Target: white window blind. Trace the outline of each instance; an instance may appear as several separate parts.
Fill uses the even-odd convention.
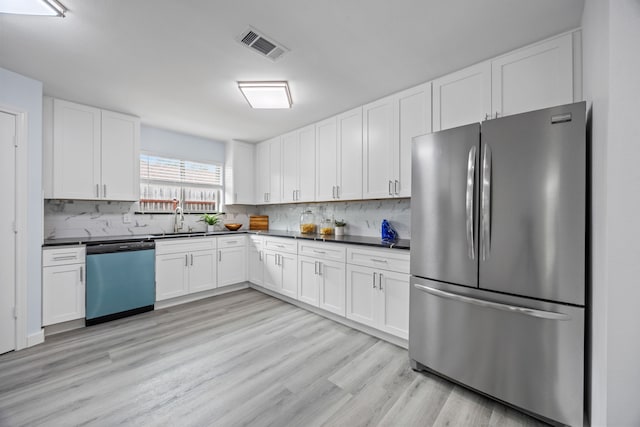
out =
[[[148,153],[142,153],[140,157],[140,181],[141,189],[140,212],[173,212],[178,206],[182,206],[185,212],[215,212],[219,207],[219,203],[222,186],[222,179],[223,167],[219,164],[210,164],[159,156]]]

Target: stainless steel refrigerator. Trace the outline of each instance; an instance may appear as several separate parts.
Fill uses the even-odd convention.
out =
[[[584,334],[585,326],[587,159],[585,127],[585,103],[581,102],[482,122],[414,138],[412,149],[412,222],[409,353],[413,369],[429,370],[548,420],[582,427],[584,391]]]

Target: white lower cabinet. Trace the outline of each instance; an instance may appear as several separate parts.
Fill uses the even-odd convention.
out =
[[[85,246],[81,247],[48,249],[43,250],[43,272],[42,283],[43,288],[42,302],[42,325],[46,326],[67,321],[84,318],[85,314]]]
[[[248,280],[252,283],[261,286],[263,285],[264,272],[263,247],[263,240],[262,236],[249,236],[248,251]]]
[[[218,238],[218,287],[222,287],[246,281],[247,261],[246,236],[241,236],[227,236]]]
[[[279,252],[271,250],[264,250],[264,277],[263,286],[274,291],[295,299],[298,299],[297,292],[297,255],[289,253]]]
[[[161,301],[197,292],[213,289],[217,287],[217,273],[216,242],[215,238],[192,238],[190,239],[173,239],[169,241],[160,241],[156,243],[156,301]]]
[[[345,266],[344,262],[326,260],[305,256],[298,256],[298,299],[303,302],[320,308],[330,312],[344,316],[345,314]]]

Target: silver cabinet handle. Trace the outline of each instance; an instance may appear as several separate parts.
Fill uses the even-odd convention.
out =
[[[377,273],[374,272],[372,278],[373,278],[372,283],[373,288],[376,289],[376,277]]]
[[[107,186],[105,183],[103,186],[103,197],[106,198],[107,196]]]
[[[292,190],[292,200],[295,201],[296,199],[296,191],[294,190]]]
[[[233,240],[235,241],[227,241],[224,243],[228,245],[232,244],[236,244],[237,242],[237,240]]]
[[[53,259],[55,261],[68,260],[72,260],[77,258],[78,257],[74,254],[75,255],[61,256],[54,256]]]
[[[476,153],[476,146],[473,146],[469,151],[467,169],[466,192],[466,228],[468,251],[468,256],[471,260],[475,259],[474,225],[474,197],[475,175]]]
[[[341,198],[341,187],[342,186],[338,185],[336,187],[336,198]]]
[[[96,197],[100,197],[100,195],[99,184],[96,184]]]
[[[275,265],[279,265],[278,262],[278,254],[275,254],[274,259],[274,263]]]
[[[192,253],[190,256],[190,265],[193,266],[193,262],[194,258]]]
[[[382,292],[383,288],[382,283],[383,275],[382,273],[379,273],[379,288]]]
[[[259,257],[259,261],[263,261],[263,251],[259,251],[258,253]]]
[[[393,195],[392,190],[392,180],[389,180],[388,183],[388,193],[389,195]]]
[[[234,203],[237,203],[237,198],[238,200],[237,193],[238,192],[235,192],[234,195]]]
[[[499,116],[499,112],[496,111],[495,114],[495,118],[498,118]]]
[[[80,283],[83,283],[84,281],[84,267],[82,266],[80,266]]]
[[[188,254],[185,254],[185,267],[188,267]]]
[[[318,275],[318,261],[315,261],[314,264],[314,274],[317,275]]]
[[[436,296],[479,306],[489,308],[526,315],[539,318],[554,320],[569,320],[572,318],[567,314],[529,308],[527,307],[517,306],[478,299],[445,291],[418,284],[413,284],[415,288]]]
[[[220,261],[221,263],[222,259],[222,252],[220,249],[218,252],[219,256],[218,257],[218,261]]]
[[[489,113],[485,113],[485,120],[488,120],[489,118]]]
[[[483,153],[482,176],[481,218],[481,231],[482,253],[482,259],[483,261],[489,258],[491,246],[491,181],[492,177],[491,158],[491,150],[489,145],[485,143]]]
[[[336,186],[333,186],[332,189],[332,198],[334,198],[335,200],[336,196]]]
[[[300,190],[296,190],[296,200],[299,201],[300,199]]]
[[[319,254],[326,254],[326,251],[323,251],[314,249],[313,252]]]
[[[322,262],[318,261],[318,275],[322,276],[322,272],[323,264]]]
[[[399,195],[399,189],[398,191],[399,184],[399,180],[395,180],[394,183],[394,193],[395,195]]]
[[[383,259],[370,258],[371,261],[375,262],[388,263],[388,261]]]

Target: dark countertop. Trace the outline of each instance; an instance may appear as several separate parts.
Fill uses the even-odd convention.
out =
[[[337,237],[333,235],[311,235],[281,230],[256,231],[252,230],[234,231],[222,231],[209,233],[201,232],[170,234],[133,235],[63,238],[44,239],[43,247],[49,247],[69,245],[78,245],[82,244],[91,245],[96,245],[106,243],[121,243],[125,242],[158,240],[172,238],[184,238],[213,236],[237,234],[252,234],[279,237],[310,240],[322,242],[330,242],[350,244],[368,246],[382,248],[388,248],[410,250],[410,239],[400,239],[393,243],[383,243],[380,238],[376,237],[345,235],[341,237]]]

